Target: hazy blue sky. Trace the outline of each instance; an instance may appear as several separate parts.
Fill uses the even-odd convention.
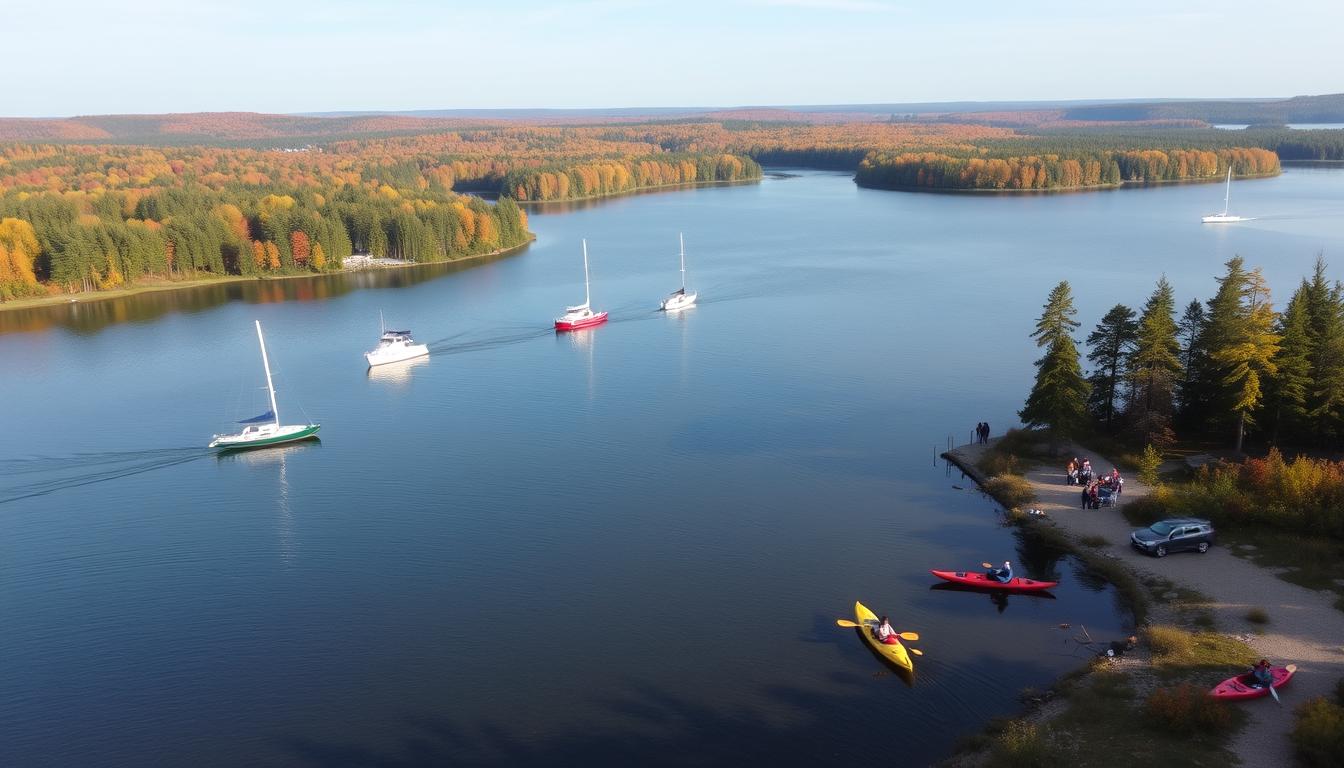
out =
[[[1149,0],[960,0],[618,0],[459,2],[424,0],[2,0],[5,59],[0,115],[23,116],[230,110],[293,112],[320,110],[537,107],[702,106],[1075,98],[1280,96],[1344,91],[1344,1],[1314,0],[1188,2]]]

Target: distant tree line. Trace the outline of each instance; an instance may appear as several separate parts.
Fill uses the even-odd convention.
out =
[[[622,193],[650,187],[701,182],[757,180],[762,176],[760,166],[750,158],[726,154],[688,154],[666,153],[636,158],[603,160],[571,164],[516,169],[506,172],[500,184],[500,194],[522,201],[546,201],[588,198]]]
[[[1218,178],[1230,167],[1235,175],[1264,175],[1280,172],[1278,157],[1272,152],[1257,148],[1230,148],[1215,150],[1183,149],[1156,150],[1126,150],[998,157],[979,152],[958,156],[935,152],[898,154],[872,153],[861,162],[856,173],[856,183],[865,187],[991,190],[1036,190],[1067,189],[1117,185],[1123,182],[1146,182],[1209,179]]]

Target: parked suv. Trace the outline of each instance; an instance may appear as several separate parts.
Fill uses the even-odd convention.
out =
[[[1215,534],[1213,527],[1208,520],[1191,518],[1173,518],[1160,521],[1146,528],[1140,529],[1131,533],[1131,543],[1137,550],[1160,558],[1166,556],[1169,552],[1194,551],[1205,553],[1213,543]]]

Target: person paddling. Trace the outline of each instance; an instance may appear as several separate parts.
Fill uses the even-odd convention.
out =
[[[1001,583],[1007,583],[1013,579],[1011,565],[1009,561],[1005,561],[1002,568],[998,569],[991,569],[987,571],[986,576]]]
[[[878,641],[884,644],[899,644],[897,634],[892,627],[887,616],[882,616],[878,625],[874,631],[874,635]]]

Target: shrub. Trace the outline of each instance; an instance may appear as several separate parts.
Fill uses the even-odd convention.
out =
[[[1160,454],[1151,443],[1146,445],[1138,465],[1138,478],[1140,482],[1151,488],[1156,487],[1159,482],[1158,469],[1162,460]]]
[[[1194,647],[1194,637],[1190,633],[1175,627],[1165,626],[1152,626],[1147,633],[1147,641],[1155,656],[1177,658],[1189,656],[1192,652]]]
[[[1245,616],[1246,620],[1252,623],[1263,625],[1269,623],[1270,619],[1265,609],[1258,607],[1254,607],[1249,610]]]
[[[1016,474],[1019,470],[1017,457],[1013,455],[994,450],[990,450],[981,456],[976,465],[988,476],[993,477],[1009,474]]]
[[[1184,683],[1176,686],[1159,689],[1149,696],[1144,709],[1153,727],[1175,734],[1192,735],[1208,733],[1219,733],[1229,730],[1234,722],[1232,711],[1221,702],[1209,696],[1203,688],[1190,683]]]
[[[1344,765],[1344,708],[1319,696],[1299,706],[1295,712],[1296,720],[1291,736],[1298,755],[1304,765],[1330,767]]]
[[[1056,751],[1040,727],[1032,723],[1023,721],[1013,721],[995,738],[988,763],[991,768],[1035,768],[1056,762]]]
[[[991,478],[985,485],[985,491],[1007,508],[1022,507],[1032,502],[1035,498],[1035,494],[1029,481],[1023,476],[1009,474]]]

